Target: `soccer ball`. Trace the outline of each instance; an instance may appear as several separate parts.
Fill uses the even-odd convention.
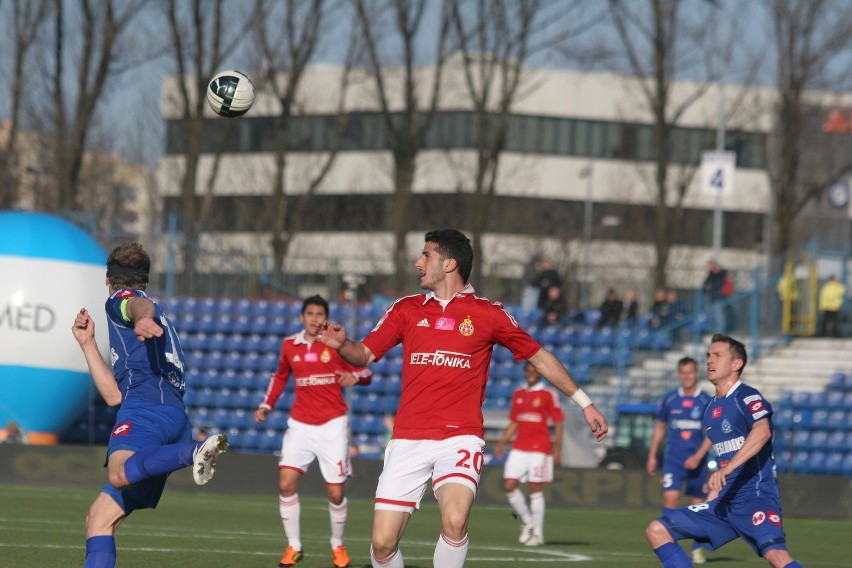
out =
[[[244,74],[235,70],[228,70],[216,74],[209,83],[207,91],[207,101],[211,107],[218,115],[229,118],[241,116],[251,108],[255,98],[253,82]]]

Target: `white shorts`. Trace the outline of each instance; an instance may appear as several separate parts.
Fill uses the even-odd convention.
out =
[[[485,443],[481,438],[471,435],[464,435],[441,440],[409,440],[391,439],[386,449],[383,470],[379,478],[375,501],[375,509],[391,510],[411,513],[418,508],[427,482],[431,477],[433,492],[447,483],[459,483],[469,488],[475,496],[481,473]]]
[[[283,437],[279,469],[288,468],[305,473],[312,462],[317,459],[323,477],[328,484],[343,484],[351,474],[351,464],[349,454],[349,431],[348,416],[344,415],[320,425],[311,425],[291,419],[288,420],[288,427]]]
[[[521,482],[544,483],[551,483],[553,479],[554,464],[552,455],[541,452],[530,452],[518,450],[511,450],[504,465],[504,479],[513,479]]]

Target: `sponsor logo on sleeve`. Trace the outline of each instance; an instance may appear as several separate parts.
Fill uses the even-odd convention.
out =
[[[124,422],[117,425],[112,432],[111,437],[114,437],[127,435],[130,433],[132,424],[129,422]]]
[[[769,521],[777,526],[782,526],[781,517],[779,513],[772,511],[767,511],[767,517]]]
[[[752,520],[753,526],[757,526],[763,523],[766,519],[766,514],[762,511],[758,511],[753,514]]]
[[[746,404],[748,404],[756,400],[762,400],[762,399],[761,395],[757,394],[756,394],[746,397],[743,399]]]

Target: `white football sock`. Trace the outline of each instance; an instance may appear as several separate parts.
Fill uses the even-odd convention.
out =
[[[530,510],[527,505],[524,495],[517,487],[514,490],[506,494],[508,502],[519,516],[525,525],[529,525],[533,522]]]
[[[336,505],[329,501],[328,507],[331,527],[331,537],[330,541],[332,549],[343,545],[343,538],[345,526],[347,518],[348,504],[346,497],[344,497],[340,504]]]
[[[433,557],[433,563],[435,567],[446,568],[463,568],[464,566],[469,546],[469,539],[467,533],[460,542],[449,540],[442,532],[438,540]]]
[[[533,534],[538,537],[543,539],[543,530],[545,511],[545,501],[543,492],[538,492],[530,494],[530,506],[532,514]]]
[[[288,540],[288,545],[300,551],[302,550],[300,538],[300,503],[298,493],[295,493],[288,497],[279,494],[279,509],[285,534]]]

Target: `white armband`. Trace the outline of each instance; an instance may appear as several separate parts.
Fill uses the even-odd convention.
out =
[[[590,398],[582,389],[578,388],[575,392],[570,398],[582,409],[593,404],[592,400]]]

